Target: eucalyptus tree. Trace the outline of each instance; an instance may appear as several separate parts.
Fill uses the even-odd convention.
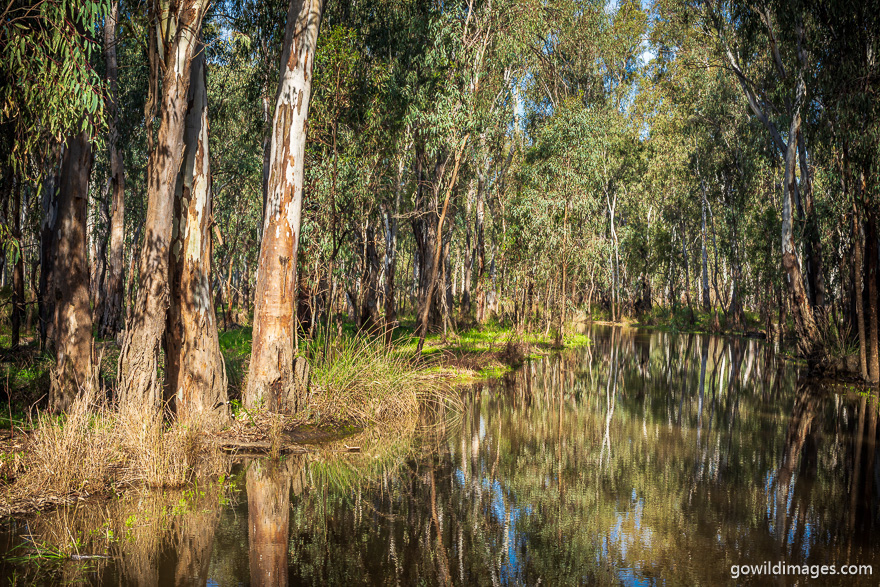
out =
[[[100,307],[100,335],[105,337],[116,335],[123,327],[125,196],[125,167],[120,135],[117,48],[117,28],[119,20],[119,0],[114,0],[105,19],[104,28],[104,52],[108,90],[106,103],[108,130],[108,141],[112,203],[110,207],[109,253],[108,274],[106,281],[106,288],[101,293]]]
[[[122,403],[133,408],[152,410],[158,408],[163,395],[158,376],[159,351],[165,329],[169,300],[169,259],[177,178],[181,163],[191,65],[207,4],[202,0],[185,0],[171,7],[169,3],[157,1],[150,4],[149,48],[150,66],[150,105],[158,108],[160,121],[156,141],[148,134],[150,156],[147,172],[147,211],[138,269],[139,285],[136,300],[129,315],[119,361],[119,395]]]
[[[244,401],[249,406],[263,405],[276,411],[293,410],[303,407],[306,389],[297,380],[294,370],[295,301],[297,296],[297,254],[300,231],[308,113],[317,38],[324,7],[324,0],[290,1],[280,67],[281,71],[274,115],[268,178],[259,263],[257,273],[252,352]]]
[[[211,293],[211,222],[213,210],[213,199],[210,160],[205,46],[200,43],[192,60],[184,137],[184,155],[175,190],[174,221],[169,260],[170,286],[170,302],[164,339],[165,369],[165,401],[181,419],[190,419],[226,411],[227,383],[224,360],[219,347],[215,310]],[[219,418],[207,418],[212,423],[217,423]]]

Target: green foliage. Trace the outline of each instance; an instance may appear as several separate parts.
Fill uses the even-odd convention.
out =
[[[5,129],[4,139],[0,140],[0,151],[6,163],[25,173],[28,155],[43,148],[44,140],[62,142],[70,132],[102,126],[104,95],[103,81],[89,61],[98,49],[95,39],[98,27],[109,10],[110,0],[97,0],[68,2],[59,0],[13,0],[5,6],[0,23],[0,114],[0,128]]]

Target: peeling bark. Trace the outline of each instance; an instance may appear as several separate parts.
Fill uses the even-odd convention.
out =
[[[275,411],[295,411],[304,405],[306,390],[297,385],[294,370],[295,341],[296,269],[301,217],[307,120],[316,43],[324,6],[324,0],[290,0],[281,63],[281,72],[272,129],[270,164],[257,280],[252,352],[244,401],[250,407],[261,405]]]
[[[175,194],[174,222],[169,263],[170,275],[170,303],[165,338],[165,400],[181,419],[204,418],[210,425],[218,425],[226,418],[227,382],[223,357],[220,350],[215,312],[211,297],[211,239],[212,193],[208,137],[209,130],[204,47],[200,45],[192,62],[184,142],[185,146],[184,159]]]
[[[56,364],[52,372],[49,396],[49,410],[60,413],[68,408],[80,390],[92,385],[95,372],[92,353],[92,318],[90,304],[87,252],[87,223],[88,183],[93,161],[91,145],[85,131],[68,139],[64,155],[58,197],[58,218],[52,250],[52,264],[55,274],[50,291],[55,308],[54,317]]]
[[[118,0],[113,3],[105,23],[104,32],[104,51],[109,89],[107,102],[108,142],[110,165],[111,201],[109,240],[109,251],[104,296],[101,305],[104,310],[101,314],[100,335],[105,338],[114,336],[123,329],[124,264],[124,227],[125,207],[124,196],[125,182],[123,154],[120,146],[118,106],[116,38],[116,28],[118,21]]]
[[[178,4],[176,14],[162,13],[159,6],[153,5],[152,14],[157,31],[152,29],[150,35],[157,37],[156,50],[164,65],[161,100],[160,124],[156,143],[151,151],[148,166],[147,210],[144,237],[138,265],[138,290],[123,340],[119,363],[119,399],[122,404],[135,409],[157,409],[162,398],[162,386],[158,379],[158,360],[169,303],[169,260],[176,181],[182,159],[184,127],[191,64],[207,3],[203,0],[184,0]]]

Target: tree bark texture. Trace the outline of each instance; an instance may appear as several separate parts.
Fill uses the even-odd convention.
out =
[[[22,317],[24,313],[24,265],[22,245],[21,216],[21,203],[22,177],[18,177],[15,186],[12,205],[12,237],[16,243],[16,248],[13,267],[13,279],[11,325],[11,348],[18,348],[20,341],[20,334]]]
[[[68,408],[80,390],[92,385],[94,374],[92,347],[92,319],[89,290],[89,273],[87,255],[87,215],[89,178],[93,161],[91,145],[85,131],[68,139],[63,159],[57,205],[58,216],[52,252],[52,265],[55,277],[52,281],[50,292],[54,306],[54,320],[56,363],[51,375],[49,398],[49,410],[60,413]]]
[[[169,297],[169,258],[172,229],[175,190],[182,157],[184,132],[191,64],[207,4],[206,0],[184,0],[176,6],[177,12],[170,14],[154,3],[152,13],[155,29],[150,34],[159,40],[156,44],[158,56],[164,63],[161,100],[160,123],[157,140],[151,152],[148,164],[147,209],[144,239],[141,249],[138,267],[138,291],[127,325],[119,360],[119,400],[125,406],[141,409],[157,409],[162,398],[162,386],[158,379],[159,351],[165,329]]]
[[[796,329],[803,349],[809,353],[818,336],[813,313],[808,294],[805,288],[801,265],[793,238],[793,195],[797,187],[795,172],[797,148],[796,138],[800,125],[800,104],[803,100],[803,80],[800,81],[798,95],[798,105],[793,116],[785,156],[785,168],[783,186],[782,232],[782,263],[788,277],[792,306]]]
[[[209,130],[204,47],[200,45],[192,62],[184,143],[184,156],[175,196],[174,222],[169,263],[170,275],[170,303],[165,338],[165,399],[181,419],[206,417],[213,424],[220,424],[226,412],[227,384],[224,361],[219,344],[216,319],[211,293],[211,241],[212,193],[208,137]]]
[[[324,6],[324,0],[290,0],[281,63],[281,72],[273,122],[269,175],[257,280],[252,352],[244,401],[250,408],[262,404],[269,409],[279,411],[295,411],[304,405],[306,390],[296,379],[294,371],[294,353],[297,253],[300,230],[307,121],[316,43]]]
[[[362,276],[363,295],[361,300],[360,321],[360,328],[370,330],[377,328],[381,321],[378,302],[379,294],[379,283],[380,263],[377,251],[375,229],[369,220],[364,233],[363,250],[364,254],[364,270]]]
[[[443,225],[448,211],[451,193],[456,183],[462,156],[470,135],[464,137],[461,145],[456,153],[453,171],[446,192],[442,209],[437,225],[435,242],[431,254],[433,258],[424,301],[422,305],[419,323],[420,331],[417,352],[421,354],[427,332],[429,316],[434,290],[439,289],[438,278],[443,242]],[[437,181],[439,186],[439,178],[443,178],[441,173]]]
[[[384,307],[387,343],[390,343],[390,328],[397,318],[395,287],[395,280],[397,261],[397,250],[398,216],[400,212],[402,185],[405,162],[405,158],[402,153],[399,161],[394,193],[394,203],[392,209],[385,208],[384,213],[386,242],[384,262],[385,276],[385,292]]]
[[[56,145],[50,152],[43,188],[42,199],[43,219],[40,231],[40,272],[37,296],[39,316],[39,337],[41,350],[48,350],[54,343],[54,302],[51,290],[52,277],[53,273],[55,230],[58,216],[57,201],[58,186],[60,182],[58,161],[60,157],[60,145]]]
[[[867,217],[865,257],[865,272],[864,277],[866,284],[865,291],[867,300],[867,351],[868,381],[875,384],[880,380],[880,358],[878,346],[880,339],[878,335],[878,287],[877,281],[878,277],[878,237],[875,213],[869,210]]]
[[[124,267],[124,228],[125,206],[124,197],[125,179],[123,154],[120,146],[117,77],[116,27],[118,23],[118,0],[114,0],[106,20],[104,30],[104,52],[109,90],[107,104],[108,140],[110,167],[111,209],[110,213],[109,248],[105,295],[102,305],[103,311],[101,316],[100,333],[101,337],[113,337],[123,329]]]

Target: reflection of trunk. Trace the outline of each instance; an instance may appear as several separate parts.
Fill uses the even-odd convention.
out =
[[[858,504],[858,491],[860,475],[862,442],[863,440],[867,401],[866,396],[861,396],[859,409],[858,422],[854,440],[855,444],[852,479],[850,485],[850,501],[849,524],[851,530],[854,529],[856,512]]]
[[[705,388],[706,370],[710,341],[708,336],[703,334],[701,348],[701,362],[698,395],[698,413],[697,436],[697,445],[700,446],[700,439],[702,424],[703,403]]]
[[[290,501],[290,476],[288,472],[281,470],[281,465],[264,461],[252,462],[247,471],[247,482],[250,572],[252,585],[286,586],[288,582],[287,562]]]
[[[111,337],[123,329],[124,251],[124,161],[119,142],[116,41],[116,27],[118,20],[118,0],[112,3],[110,12],[107,16],[104,29],[104,48],[109,90],[107,103],[108,141],[110,164],[111,197],[112,201],[110,219],[109,255],[106,282],[106,296],[102,303],[103,310],[100,331],[102,337]]]
[[[55,332],[56,366],[52,373],[48,407],[53,411],[63,411],[70,405],[79,390],[91,385],[94,370],[92,356],[92,318],[90,305],[86,229],[89,178],[93,161],[91,146],[85,131],[68,139],[62,166],[60,189],[58,195],[58,219],[54,241],[52,266],[56,274],[50,291],[55,307]]]
[[[148,166],[147,209],[144,240],[141,251],[138,270],[139,289],[128,322],[119,359],[119,392],[121,402],[133,408],[158,409],[162,394],[158,373],[159,348],[164,331],[169,300],[168,268],[173,216],[175,186],[182,156],[184,127],[191,63],[202,19],[208,3],[204,0],[183,0],[174,18],[159,18],[158,7],[154,7],[158,57],[164,65],[161,95],[161,116],[157,142],[151,151]]]
[[[297,381],[294,370],[294,351],[295,306],[297,295],[297,256],[301,217],[307,120],[316,43],[324,5],[323,0],[290,1],[281,64],[281,71],[273,124],[269,177],[257,279],[252,351],[247,386],[244,396],[245,404],[252,407],[262,404],[271,410],[295,411],[304,405],[306,388]]]
[[[439,569],[438,568],[439,582],[442,585],[450,585],[452,584],[447,553],[444,544],[437,504],[437,496],[434,469],[432,465],[429,471],[432,521],[435,529],[436,541],[434,549]]]
[[[785,450],[781,467],[779,473],[779,485],[778,494],[783,500],[788,494],[789,483],[797,467],[801,450],[809,433],[814,419],[818,413],[824,400],[823,392],[815,386],[806,385],[799,388],[794,403],[793,410],[786,437]],[[784,512],[784,507],[779,511]]]
[[[174,227],[169,264],[170,276],[170,304],[165,335],[165,399],[182,419],[217,411],[224,412],[227,398],[225,366],[219,345],[214,308],[211,297],[211,235],[212,197],[208,139],[208,117],[204,47],[200,45],[192,62],[184,143],[184,157],[175,193]],[[216,418],[211,418],[212,423],[218,423]]]

